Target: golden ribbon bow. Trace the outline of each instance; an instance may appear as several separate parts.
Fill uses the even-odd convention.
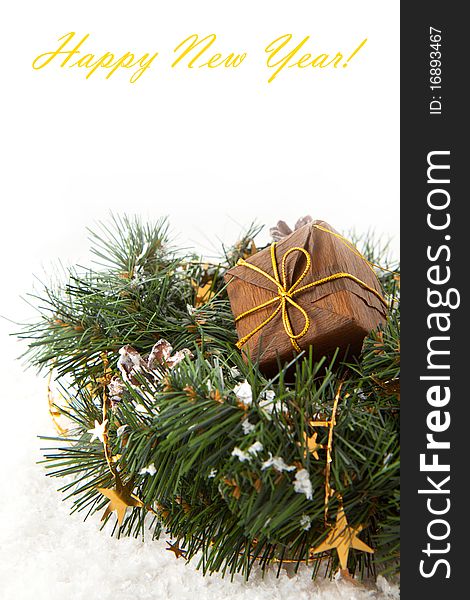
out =
[[[293,247],[286,251],[281,260],[281,278],[279,274],[275,252],[276,245],[275,241],[270,246],[273,277],[258,267],[242,259],[238,260],[237,265],[246,267],[260,274],[277,286],[277,295],[271,299],[240,314],[236,317],[235,322],[279,301],[279,305],[270,316],[237,342],[236,346],[241,349],[248,340],[264,327],[281,312],[283,326],[295,350],[300,353],[301,349],[297,341],[306,334],[310,326],[310,319],[305,311],[293,298],[304,291],[313,287],[342,278],[350,279],[363,287],[373,294],[386,306],[386,303],[382,296],[374,289],[350,273],[342,272],[333,274],[308,284],[298,287],[306,276],[311,266],[311,256],[305,249],[298,247]],[[287,283],[286,262],[289,255],[294,252],[301,252],[306,257],[306,264],[303,271],[295,282],[289,287]],[[301,313],[304,319],[304,326],[300,333],[295,334],[289,319],[288,308],[289,304]]]

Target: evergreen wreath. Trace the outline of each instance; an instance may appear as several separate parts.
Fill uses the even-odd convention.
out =
[[[223,277],[229,268],[256,251],[254,239],[260,228],[251,227],[235,246],[223,249],[223,257],[215,264],[206,264],[199,256],[171,245],[166,220],[144,225],[138,218],[115,217],[90,233],[93,267],[68,269],[65,283],[46,287],[34,300],[41,314],[37,322],[25,326],[18,336],[28,340],[27,360],[34,366],[49,370],[60,394],[51,401],[51,413],[59,434],[49,438],[43,462],[50,476],[66,479],[60,490],[73,502],[73,511],[102,512],[104,521],[114,519],[113,533],[119,536],[171,536],[170,550],[188,560],[195,559],[204,572],[243,573],[247,578],[254,565],[310,564],[313,575],[351,572],[365,576],[397,572],[399,555],[399,269],[377,273],[389,305],[388,323],[365,339],[361,357],[344,362],[338,359],[315,361],[311,351],[298,355],[289,365],[281,366],[275,376],[267,379],[252,362],[245,362],[236,346],[237,336]],[[356,241],[368,262],[383,264],[388,253],[370,236]]]

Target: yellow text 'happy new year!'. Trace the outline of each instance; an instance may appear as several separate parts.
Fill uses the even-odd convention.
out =
[[[107,51],[103,53],[88,52],[90,33],[80,37],[73,31],[59,38],[58,44],[54,49],[39,54],[33,61],[32,65],[35,70],[41,70],[51,65],[62,68],[85,70],[87,80],[97,72],[106,72],[106,79],[110,79],[115,73],[124,69],[130,74],[129,83],[135,83],[148,71],[159,55],[159,51],[140,54],[128,51],[121,55]],[[367,42],[367,38],[363,39],[351,52],[321,53],[316,54],[309,46],[310,36],[306,36],[302,39],[296,39],[293,34],[287,33],[273,40],[265,48],[265,64],[270,71],[269,84],[286,68],[304,68],[332,69],[345,68]],[[203,37],[197,34],[192,34],[179,43],[174,49],[172,60],[169,64],[171,68],[208,69],[236,69],[242,65],[247,57],[247,52],[238,52],[222,49],[214,33]]]

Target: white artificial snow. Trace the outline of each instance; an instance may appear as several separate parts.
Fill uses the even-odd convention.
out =
[[[287,471],[291,471],[297,468],[293,465],[287,465],[282,457],[276,456],[274,458],[270,452],[268,460],[264,461],[261,468],[264,470],[271,467],[275,468],[278,472]]]
[[[294,485],[294,490],[298,493],[303,493],[309,501],[313,496],[313,490],[308,471],[305,469],[301,469],[297,471],[293,485]]]
[[[305,530],[309,530],[311,527],[311,517],[303,513],[300,519],[300,526]]]
[[[398,587],[380,576],[375,584],[353,584],[343,579],[337,581],[320,578],[313,582],[311,578],[311,568],[302,565],[296,575],[289,567],[281,569],[280,577],[276,578],[277,564],[263,576],[256,566],[248,582],[240,575],[223,579],[219,574],[205,576],[195,568],[196,560],[188,564],[167,551],[165,540],[152,541],[150,534],[145,540],[130,538],[117,539],[109,536],[110,526],[100,531],[100,514],[95,514],[83,523],[84,512],[70,515],[71,500],[63,501],[57,489],[64,481],[46,477],[44,467],[36,462],[43,457],[38,448],[48,446],[47,441],[37,439],[37,434],[54,435],[47,412],[46,385],[30,373],[24,375],[18,366],[12,387],[8,396],[12,406],[22,406],[21,427],[16,427],[14,452],[8,439],[0,435],[0,467],[2,474],[2,501],[0,505],[0,600],[195,600],[291,600],[399,600]],[[114,515],[109,525],[114,525]]]
[[[263,446],[261,442],[257,441],[256,440],[248,449],[248,453],[254,455],[255,455],[263,450]]]
[[[259,403],[260,408],[264,409],[268,414],[271,414],[276,406],[275,396],[275,392],[272,390],[267,390],[261,395]]]
[[[146,365],[140,354],[135,349],[128,345],[125,345],[119,349],[119,358],[117,364],[122,376],[123,380],[132,384],[138,383],[134,379],[134,375],[141,372],[145,369]]]
[[[173,348],[169,341],[161,338],[154,344],[144,365],[148,373],[157,380],[161,380],[161,368],[174,369],[187,357],[192,358],[193,356],[189,349],[185,348],[172,354]]]
[[[263,445],[258,441],[256,441],[248,448],[246,452],[239,448],[240,447],[235,447],[232,452],[231,455],[239,458],[240,461],[243,462],[250,460],[255,455],[263,450]]]
[[[250,455],[246,452],[245,452],[238,447],[235,447],[232,452],[231,455],[237,457],[242,463],[251,459]]]
[[[285,405],[281,405],[281,402],[277,399],[274,390],[267,390],[261,394],[259,402],[259,407],[263,409],[266,417],[271,421],[271,416],[275,408],[277,411],[281,410],[285,413],[288,413],[288,407]]]
[[[252,393],[252,389],[249,383],[246,380],[236,386],[233,391],[240,402],[247,406],[251,405],[253,398]]]
[[[142,468],[139,472],[140,475],[145,475],[147,474],[151,476],[154,476],[157,471],[154,463],[150,463],[147,467]]]
[[[121,426],[116,430],[117,437],[121,437],[128,426],[129,425],[125,424]]]
[[[121,378],[117,376],[113,376],[110,382],[107,387],[108,387],[108,391],[111,401],[116,403],[120,401],[123,394],[126,388],[125,384]]]
[[[245,435],[249,434],[250,433],[255,429],[255,425],[251,423],[248,419],[246,419],[242,421],[242,428]]]

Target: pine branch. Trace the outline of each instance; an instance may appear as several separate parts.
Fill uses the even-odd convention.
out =
[[[312,351],[299,356],[270,380],[234,348],[236,332],[223,277],[236,260],[253,250],[254,227],[232,249],[224,249],[220,264],[208,265],[189,252],[171,248],[166,221],[146,226],[135,219],[114,217],[110,225],[101,224],[90,236],[97,269],[70,268],[66,285],[46,288],[39,299],[40,319],[19,334],[30,342],[26,356],[35,367],[55,368],[66,401],[60,410],[70,421],[68,438],[46,438],[54,446],[46,450],[44,464],[51,477],[68,477],[61,490],[72,503],[72,510],[90,514],[103,511],[108,501],[96,489],[115,485],[102,443],[87,432],[102,419],[104,399],[110,397],[110,376],[121,378],[122,389],[108,413],[109,448],[124,484],[132,483],[133,491],[145,507],[128,509],[124,522],[113,531],[118,535],[143,535],[148,530],[157,538],[164,529],[184,543],[187,558],[197,557],[204,572],[244,573],[247,577],[256,561],[263,569],[274,563],[312,561],[312,552],[325,538],[325,478],[336,492],[329,499],[326,511],[327,523],[332,524],[341,504],[351,526],[365,525],[362,539],[377,550],[373,560],[362,553],[350,552],[350,568],[364,574],[380,570],[396,571],[399,548],[399,271],[384,272],[379,276],[392,306],[386,326],[368,336],[360,359],[341,364],[337,359],[315,363]],[[192,354],[172,368],[164,363],[154,369],[146,362],[156,340],[169,339],[175,350],[189,349]],[[127,344],[139,352],[144,366],[126,378],[119,362],[120,350]],[[380,264],[387,251],[368,236],[362,247],[369,261]],[[326,474],[326,447],[329,443],[329,427],[314,425],[319,421],[333,424],[331,474]],[[333,552],[326,572],[331,575],[339,564]],[[203,287],[212,293],[198,304],[198,289]],[[240,385],[251,392],[250,402],[239,394]],[[298,473],[305,473],[309,483],[299,481]]]

